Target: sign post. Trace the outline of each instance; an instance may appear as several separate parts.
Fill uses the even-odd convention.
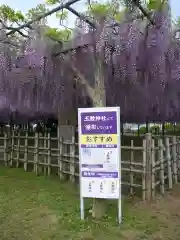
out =
[[[82,108],[78,109],[78,125],[79,137],[80,179],[80,197],[81,219],[84,220],[84,198],[93,198],[114,199],[118,199],[118,219],[120,224],[122,220],[121,207],[121,157],[120,122],[120,107],[105,107],[103,108]]]

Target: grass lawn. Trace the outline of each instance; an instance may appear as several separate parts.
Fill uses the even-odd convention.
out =
[[[0,167],[0,240],[81,240],[114,240],[121,239],[136,240],[140,239],[145,240],[171,239],[176,240],[180,240],[180,230],[179,226],[180,218],[180,194],[179,185],[173,192],[168,194],[165,198],[159,198],[149,206],[141,202],[133,202],[127,199],[123,205],[123,223],[120,227],[116,222],[116,209],[114,203],[109,202],[108,209],[108,217],[99,222],[91,219],[87,210],[86,216],[89,218],[84,221],[80,221],[79,198],[78,187],[68,183],[62,183],[57,179],[47,179],[44,177],[37,177],[32,173],[24,173],[22,169],[11,169]],[[90,203],[87,203],[87,209],[88,209]]]

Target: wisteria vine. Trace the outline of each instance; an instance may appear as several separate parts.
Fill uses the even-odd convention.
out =
[[[18,50],[8,44],[4,43],[4,40],[9,40],[10,36],[6,36],[4,29],[0,29],[0,113],[1,119],[8,120],[12,114],[22,121],[44,117],[63,115],[64,111],[69,112],[73,111],[79,107],[91,106],[91,102],[84,86],[77,78],[78,72],[82,73],[89,85],[93,88],[97,65],[95,63],[94,54],[99,57],[104,65],[103,72],[105,80],[107,106],[112,106],[117,105],[121,107],[121,113],[124,121],[142,123],[146,121],[180,121],[180,41],[173,32],[167,10],[162,9],[157,11],[151,16],[154,24],[149,23],[149,21],[137,19],[128,21],[126,18],[119,23],[112,20],[101,22],[95,30],[90,29],[88,34],[86,25],[85,29],[85,33],[72,40],[71,45],[76,39],[76,42],[81,41],[81,46],[73,51],[66,51],[65,55],[68,56],[69,61],[64,61],[64,57],[61,55],[54,57],[54,44],[51,40],[44,36],[40,28],[31,31],[29,39],[20,43],[23,45],[23,51]],[[78,71],[76,72],[72,68],[72,63]],[[89,35],[88,46],[86,46],[87,39]]]

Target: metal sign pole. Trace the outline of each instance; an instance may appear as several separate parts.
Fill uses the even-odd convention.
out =
[[[118,221],[120,225],[122,221],[122,199],[121,190],[122,192],[121,185],[121,133],[120,122],[121,124],[120,117],[120,108],[118,108],[117,115],[117,126],[118,140],[118,144],[117,148],[118,146],[119,162],[119,192],[118,207]]]

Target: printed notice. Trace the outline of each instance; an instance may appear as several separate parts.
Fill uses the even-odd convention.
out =
[[[81,193],[81,197],[115,199],[119,199],[120,193],[119,189],[120,183],[120,158],[119,154],[120,142],[120,132],[119,127],[120,123],[119,121],[120,117],[119,108],[97,108],[79,109],[78,115],[79,133],[80,167],[80,175]]]

